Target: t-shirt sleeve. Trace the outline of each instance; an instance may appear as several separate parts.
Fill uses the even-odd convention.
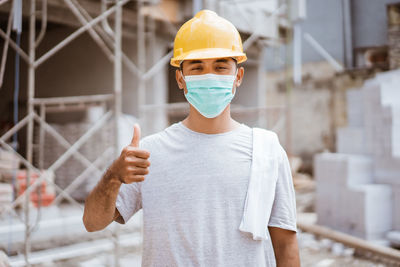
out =
[[[116,202],[116,207],[124,220],[125,223],[139,210],[142,208],[141,185],[140,181],[129,184],[122,184],[119,191]]]
[[[292,176],[289,161],[286,153],[282,146],[279,143],[278,175],[275,192],[275,197],[268,226],[280,228],[297,232],[296,219],[296,202]]]

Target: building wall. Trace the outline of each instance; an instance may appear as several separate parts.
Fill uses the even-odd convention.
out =
[[[303,33],[308,33],[316,39],[334,58],[340,62],[344,62],[343,31],[342,20],[343,22],[342,1],[334,0],[307,0],[307,17],[301,24]],[[303,62],[315,62],[323,60],[323,59],[314,48],[313,48],[303,39],[302,54]]]
[[[290,97],[290,123],[291,127],[288,142],[286,148],[291,154],[302,157],[305,169],[312,165],[312,156],[316,153],[327,151],[335,152],[336,132],[336,128],[347,126],[346,91],[349,89],[361,86],[364,80],[369,77],[360,75],[357,78],[345,73],[341,75],[336,75],[335,72],[329,64],[325,62],[315,62],[305,64],[302,69],[304,78],[303,84],[291,90]],[[267,95],[266,100],[268,106],[287,104],[285,81],[285,71],[276,71],[274,72],[268,72],[266,76]],[[280,140],[286,140],[285,132],[278,132]]]
[[[399,3],[399,0],[352,0],[353,18],[353,38],[355,47],[378,46],[387,45],[387,22],[386,5],[393,3]]]
[[[307,0],[307,16],[305,20],[300,22],[303,33],[310,33],[324,49],[340,63],[345,63],[344,35],[343,14],[343,0]],[[367,47],[372,46],[382,46],[387,44],[387,22],[386,5],[392,3],[398,3],[400,0],[349,0],[351,11],[351,25],[352,42],[353,48]],[[303,37],[302,42],[302,63],[323,61],[324,59]],[[285,56],[284,50],[278,51],[270,47],[266,52],[265,64],[266,70],[273,70],[280,69],[282,65],[271,59],[274,55],[283,60]]]

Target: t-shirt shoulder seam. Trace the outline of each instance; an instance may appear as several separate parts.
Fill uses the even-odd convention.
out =
[[[142,138],[141,141],[145,142],[145,143],[149,141],[149,140],[153,140],[159,138],[163,135],[165,135],[166,131],[172,126],[168,127],[162,130],[155,133],[150,134]]]
[[[268,130],[263,128],[257,127],[253,127],[253,129],[260,131],[261,131],[272,136],[277,136],[277,133],[271,130]]]

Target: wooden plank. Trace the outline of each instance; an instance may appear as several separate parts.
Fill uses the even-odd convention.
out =
[[[396,262],[400,262],[400,251],[389,247],[380,246],[359,238],[337,231],[331,229],[320,225],[307,223],[300,220],[298,220],[297,224],[298,228],[305,232],[308,232],[318,236],[324,237],[343,244],[346,246],[354,248],[363,251],[369,252],[380,257],[391,260]]]

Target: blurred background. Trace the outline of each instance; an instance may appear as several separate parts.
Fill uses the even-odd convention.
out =
[[[140,266],[142,236],[141,229],[141,210],[125,225],[112,224],[102,232],[87,233],[82,223],[83,202],[106,168],[130,140],[134,122],[140,122],[143,135],[155,133],[184,118],[190,109],[175,81],[175,69],[169,65],[175,35],[180,26],[201,9],[213,10],[233,23],[240,32],[248,59],[243,65],[245,69],[244,82],[237,92],[231,107],[233,118],[250,126],[262,127],[276,132],[290,159],[297,198],[299,241],[302,266],[400,266],[400,177],[400,0],[395,0],[180,0],[0,0],[0,266]]]

